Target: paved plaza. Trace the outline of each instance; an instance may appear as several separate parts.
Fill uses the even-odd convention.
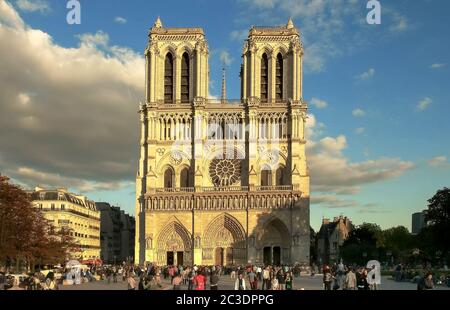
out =
[[[119,279],[118,283],[113,283],[107,284],[106,281],[98,281],[79,285],[65,286],[60,286],[60,290],[127,290],[127,283]],[[314,277],[303,276],[294,279],[294,289],[298,290],[302,289],[307,290],[323,290],[322,283],[322,276],[318,275]],[[381,288],[383,290],[417,290],[417,285],[409,282],[396,282],[383,276]],[[224,290],[234,290],[234,286],[235,280],[230,278],[229,276],[221,276],[219,283],[219,289]],[[162,281],[162,290],[168,290],[172,289],[169,279],[163,280]],[[442,286],[437,286],[434,290],[450,290],[450,288]],[[187,289],[187,285],[183,285],[181,289]],[[258,284],[260,289],[261,281]],[[206,288],[209,289],[209,283]],[[248,282],[246,287],[249,287]]]

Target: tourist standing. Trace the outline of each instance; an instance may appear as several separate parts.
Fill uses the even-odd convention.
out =
[[[180,290],[181,288],[182,278],[180,274],[181,273],[177,273],[174,277],[172,281],[173,286],[173,290]]]
[[[194,278],[194,283],[196,286],[195,290],[205,290],[206,282],[206,277],[203,273],[203,271],[200,271]]]
[[[262,290],[266,289],[267,290],[271,289],[270,288],[270,272],[269,267],[266,267],[263,271],[263,279]]]
[[[325,266],[323,273],[323,279],[324,289],[327,290],[331,290],[331,285],[333,278],[333,277],[331,273],[330,268],[327,266]]]
[[[244,277],[242,273],[241,273],[236,280],[235,285],[235,290],[246,290],[246,286]]]
[[[195,273],[193,269],[189,271],[188,276],[188,290],[193,290],[195,274]]]
[[[136,290],[136,281],[133,276],[132,272],[130,272],[129,271],[127,280],[128,286],[128,290]]]
[[[210,276],[210,289],[213,290],[218,290],[218,288],[219,276],[217,270],[216,272],[212,272],[214,273]]]
[[[285,285],[285,289],[288,290],[292,290],[293,288],[293,281],[292,274],[293,273],[290,272],[286,273]]]
[[[357,283],[356,276],[353,269],[349,269],[345,279],[344,288],[347,290],[355,290],[356,288]]]
[[[257,282],[256,275],[253,270],[250,270],[249,274],[248,272],[248,277],[251,289],[252,290],[257,290]]]

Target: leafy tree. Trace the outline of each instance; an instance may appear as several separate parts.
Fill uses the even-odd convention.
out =
[[[341,255],[344,261],[351,263],[365,264],[368,260],[373,259],[378,259],[379,255],[379,251],[377,245],[379,239],[380,239],[382,232],[381,228],[377,224],[364,223],[351,231],[348,237],[342,246],[340,250]]]
[[[425,215],[425,221],[429,224],[424,234],[429,234],[430,240],[429,240],[435,248],[436,252],[441,252],[441,257],[448,259],[450,250],[450,188],[443,188],[436,193],[432,198],[428,200],[428,209]]]
[[[54,226],[45,219],[41,211],[37,208],[33,206],[29,195],[18,186],[10,183],[8,177],[0,175],[0,264],[11,266],[14,262],[18,271],[20,264],[32,267],[35,263],[40,264],[54,264],[63,262],[68,252],[76,247],[74,240],[68,231],[57,231]]]
[[[396,259],[402,260],[409,256],[410,252],[415,246],[415,242],[414,238],[406,227],[402,226],[399,226],[383,230],[377,243],[381,253],[383,260],[388,258],[386,254],[390,252],[392,256]]]

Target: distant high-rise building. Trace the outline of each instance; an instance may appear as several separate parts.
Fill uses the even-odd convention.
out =
[[[426,211],[425,210],[421,212],[417,212],[413,214],[412,215],[412,234],[419,234],[422,229],[423,228],[427,226],[425,220],[425,215]]]
[[[96,205],[101,214],[101,230],[100,234],[101,246],[101,258],[105,263],[116,264],[124,262],[132,262],[134,259],[135,218],[127,214],[118,207],[112,206],[108,203],[104,202],[97,202]]]

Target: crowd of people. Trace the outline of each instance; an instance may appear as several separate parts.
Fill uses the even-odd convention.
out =
[[[299,277],[302,272],[312,277],[319,273],[318,266],[259,266],[255,265],[243,266],[159,266],[155,264],[148,264],[144,266],[137,266],[130,263],[117,266],[91,266],[80,271],[81,282],[103,281],[107,284],[122,282],[126,283],[128,290],[155,290],[162,289],[164,284],[170,283],[170,288],[177,290],[217,290],[230,287],[230,281],[223,281],[228,277],[236,290],[284,290],[303,289],[294,287],[294,278]],[[379,282],[369,279],[371,269],[363,267],[347,266],[342,263],[322,266],[323,290],[379,290]],[[70,271],[66,269],[56,276],[54,272],[50,270],[45,276],[43,272],[38,271],[25,276],[6,275],[0,269],[0,289],[23,290],[57,290],[60,285],[71,276]],[[417,284],[418,290],[426,290],[433,289],[436,283],[431,272],[427,272],[424,276],[417,276],[413,282]],[[394,281],[401,281],[405,269],[400,265],[394,268]],[[450,282],[450,276],[442,280]]]
[[[253,266],[230,266],[226,267],[220,266],[170,266],[160,267],[154,264],[151,264],[144,268],[138,267],[133,268],[127,273],[128,289],[149,290],[162,287],[161,282],[162,278],[171,280],[169,281],[174,290],[179,290],[183,289],[192,290],[219,290],[221,276],[228,276],[234,283],[234,290],[293,290],[293,278],[301,273],[298,268],[285,266],[281,267],[267,266],[263,267]]]

